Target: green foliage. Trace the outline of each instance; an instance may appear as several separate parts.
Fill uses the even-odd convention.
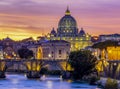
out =
[[[33,55],[33,51],[26,48],[20,48],[18,51],[19,57],[22,58],[29,59],[27,58],[31,58],[35,55]]]
[[[117,80],[113,80],[109,78],[108,78],[104,87],[104,89],[119,89],[118,86]]]
[[[82,50],[78,51],[75,51],[70,53],[68,62],[74,70],[73,71],[72,75],[74,79],[82,79],[82,77],[90,74],[96,71],[96,68],[95,67],[97,63],[97,60],[95,56],[93,56],[91,52],[87,50]]]

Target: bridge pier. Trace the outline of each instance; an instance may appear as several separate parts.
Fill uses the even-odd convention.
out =
[[[118,60],[114,61],[108,61],[109,65],[107,66],[105,67],[107,68],[104,68],[105,77],[109,77],[117,79],[120,79],[120,61],[116,61]]]
[[[31,79],[35,79],[40,78],[40,75],[38,71],[28,71],[27,76],[27,78]]]
[[[62,78],[65,79],[70,79],[71,77],[71,73],[68,71],[64,71],[62,74]]]
[[[6,76],[5,77],[5,72],[4,71],[0,71],[0,78],[5,78]]]

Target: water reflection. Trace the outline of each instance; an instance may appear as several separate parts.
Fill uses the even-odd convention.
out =
[[[17,79],[12,79],[11,83],[12,82],[14,84],[20,83],[19,82],[19,80]]]
[[[54,82],[50,81],[47,81],[47,89],[52,89],[53,84],[52,83]]]
[[[27,79],[24,75],[7,75],[7,78],[2,80],[0,80],[0,89],[97,89],[96,86],[90,86],[87,84],[83,84],[77,83],[70,81],[62,81],[60,77],[51,77],[45,76],[45,75],[40,78],[42,79],[36,80],[31,80]]]

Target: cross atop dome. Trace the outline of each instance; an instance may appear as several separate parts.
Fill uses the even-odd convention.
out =
[[[68,6],[67,7],[67,11],[66,9],[65,15],[70,15],[71,14]]]

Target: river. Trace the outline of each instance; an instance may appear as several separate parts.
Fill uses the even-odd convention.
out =
[[[44,77],[46,76],[40,77],[42,78],[37,80],[31,79],[27,79],[26,76],[22,75],[12,74],[7,74],[7,75],[6,79],[0,79],[0,89],[99,89],[95,87],[97,86],[91,86],[87,84],[82,84],[69,81],[64,81],[59,77]]]

